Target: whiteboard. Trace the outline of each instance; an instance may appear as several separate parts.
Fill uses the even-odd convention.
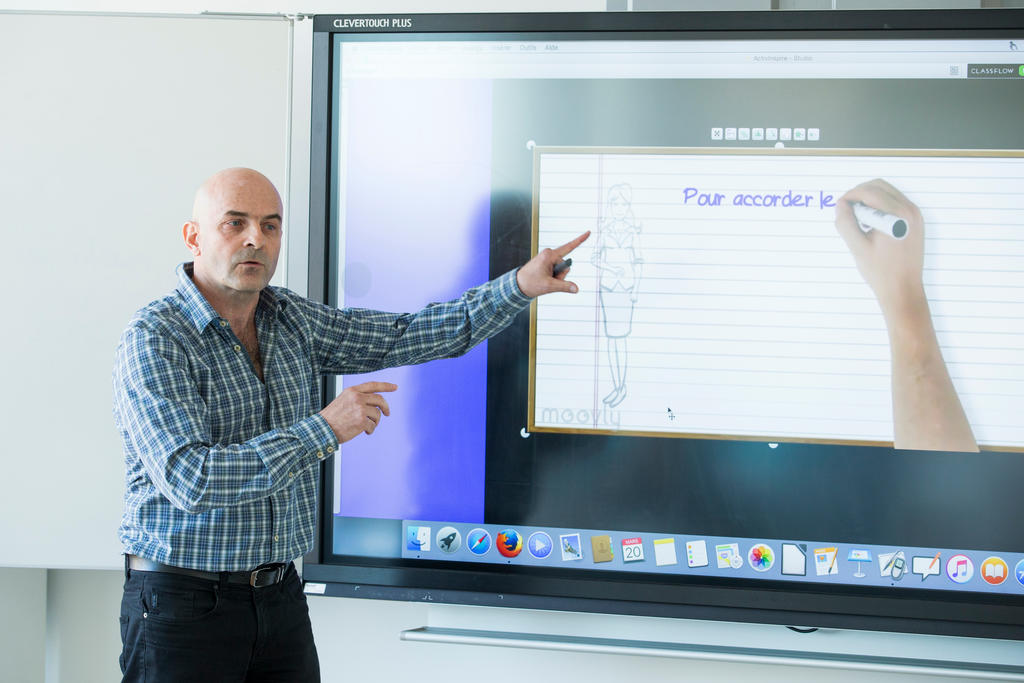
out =
[[[189,256],[182,243],[181,226],[190,216],[193,191],[207,176],[226,166],[249,166],[261,170],[284,192],[287,180],[290,25],[285,19],[0,13],[0,79],[0,194],[3,198],[5,320],[0,338],[0,424],[2,428],[0,491],[0,566],[112,568],[122,564],[117,534],[123,499],[124,459],[112,419],[111,372],[117,340],[135,310],[174,289],[174,267]],[[275,283],[281,281],[288,254],[282,254]]]

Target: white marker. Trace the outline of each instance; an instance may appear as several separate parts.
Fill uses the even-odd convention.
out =
[[[889,235],[896,239],[902,239],[908,234],[908,226],[905,220],[869,206],[860,202],[852,202],[851,206],[861,228],[865,233],[873,229]]]

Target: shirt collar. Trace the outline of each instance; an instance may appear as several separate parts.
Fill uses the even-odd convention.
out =
[[[179,265],[176,270],[178,281],[177,290],[181,297],[183,310],[199,331],[203,331],[211,322],[219,320],[220,316],[197,288],[193,279],[194,271],[194,262],[186,262]],[[264,311],[275,315],[281,311],[284,306],[284,301],[279,298],[272,287],[266,286],[260,293],[257,311]]]

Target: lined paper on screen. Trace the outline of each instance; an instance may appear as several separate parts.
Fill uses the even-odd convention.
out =
[[[709,150],[535,149],[535,244],[540,248],[556,246],[589,229],[593,236],[574,253],[570,279],[580,285],[580,295],[550,295],[536,300],[530,428],[536,431],[612,432],[673,436],[891,444],[893,437],[889,342],[880,307],[835,228],[833,203],[849,189],[875,177],[889,181],[920,207],[925,222],[924,284],[942,353],[979,445],[991,448],[1024,449],[1024,229],[1024,157],[1019,152],[979,157],[957,152],[850,151],[725,153]]]

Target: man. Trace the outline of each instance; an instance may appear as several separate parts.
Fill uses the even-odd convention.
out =
[[[415,315],[327,307],[280,288],[269,287],[281,246],[283,213],[279,194],[267,178],[252,170],[235,168],[216,173],[197,192],[191,220],[184,224],[182,236],[195,261],[179,266],[177,291],[137,312],[120,340],[114,373],[114,413],[126,458],[126,496],[120,534],[126,558],[126,579],[120,617],[123,649],[120,662],[125,681],[319,681],[319,667],[305,601],[292,559],[311,549],[315,523],[317,466],[341,444],[362,434],[372,434],[390,408],[383,394],[398,389],[393,383],[367,382],[347,389],[319,412],[321,376],[361,372],[459,355],[506,327],[531,298],[550,292],[577,292],[577,286],[551,274],[555,265],[588,237],[587,233],[555,250],[544,250],[519,269],[467,292],[457,301],[429,306]]]

